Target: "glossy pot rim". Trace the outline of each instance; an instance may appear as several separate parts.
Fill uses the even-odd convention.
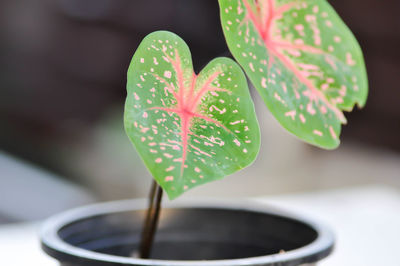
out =
[[[102,265],[110,265],[177,266],[230,266],[249,265],[253,266],[260,265],[272,265],[275,263],[311,263],[316,262],[328,256],[332,251],[334,247],[334,235],[330,228],[320,222],[295,214],[280,210],[275,207],[260,203],[255,200],[240,201],[236,200],[185,200],[185,202],[180,201],[163,204],[163,208],[198,208],[234,210],[256,212],[278,216],[299,222],[305,224],[317,232],[317,238],[312,242],[302,247],[282,253],[247,258],[219,260],[196,261],[144,259],[124,257],[120,256],[105,254],[87,250],[68,244],[60,238],[58,233],[60,229],[67,225],[80,220],[100,215],[129,211],[143,210],[147,205],[146,200],[142,199],[127,200],[99,203],[81,207],[64,212],[49,218],[45,222],[42,226],[40,233],[41,245],[45,252],[56,258],[67,258],[74,260],[78,258],[82,258],[99,262]]]

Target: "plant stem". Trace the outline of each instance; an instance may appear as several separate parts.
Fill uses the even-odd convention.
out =
[[[154,180],[153,181],[149,196],[149,203],[141,238],[139,253],[140,258],[149,258],[150,256],[153,242],[156,231],[160,213],[163,190]]]

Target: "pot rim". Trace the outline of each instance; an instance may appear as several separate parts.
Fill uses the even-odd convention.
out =
[[[334,247],[334,235],[328,227],[317,221],[295,214],[261,203],[255,200],[211,200],[189,200],[163,203],[163,208],[203,208],[236,210],[256,212],[279,216],[285,218],[303,223],[315,230],[317,234],[317,238],[309,244],[299,248],[281,253],[269,255],[236,259],[198,261],[192,260],[165,260],[132,258],[106,254],[87,250],[71,245],[61,239],[58,234],[59,230],[66,225],[76,221],[100,215],[127,211],[142,210],[146,208],[147,202],[145,199],[129,199],[102,203],[98,203],[72,209],[51,217],[45,221],[41,228],[40,233],[41,245],[45,252],[54,257],[84,258],[100,262],[104,265],[115,265],[115,263],[122,265],[165,266],[216,266],[263,265],[286,262],[312,263],[328,256],[332,251]]]

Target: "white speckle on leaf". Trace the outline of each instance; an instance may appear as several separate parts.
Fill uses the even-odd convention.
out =
[[[239,140],[237,139],[235,139],[234,142],[237,146],[240,146],[241,145]]]
[[[171,71],[165,71],[164,73],[164,77],[169,78],[171,78],[172,74]]]
[[[265,77],[264,76],[261,80],[261,85],[263,88],[267,88],[267,84],[266,83],[267,81]]]

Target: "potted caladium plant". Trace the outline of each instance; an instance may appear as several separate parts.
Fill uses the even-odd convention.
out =
[[[333,237],[329,230],[317,223],[278,211],[241,203],[177,203],[160,211],[163,191],[173,200],[186,191],[202,184],[223,178],[251,164],[258,154],[260,143],[260,131],[244,71],[271,112],[284,128],[305,142],[326,149],[333,149],[338,146],[341,127],[346,121],[343,111],[350,111],[356,103],[361,107],[365,104],[368,88],[363,56],[355,38],[328,3],[324,0],[219,0],[221,21],[229,50],[240,65],[228,58],[215,58],[198,73],[194,72],[189,48],[180,37],[170,32],[160,31],[149,34],[137,48],[128,71],[127,96],[124,121],[127,134],[154,179],[148,209],[144,209],[143,201],[129,201],[101,204],[72,211],[50,219],[44,227],[42,235],[42,246],[46,252],[60,260],[63,265],[302,265],[310,265],[327,256],[333,248]]]

